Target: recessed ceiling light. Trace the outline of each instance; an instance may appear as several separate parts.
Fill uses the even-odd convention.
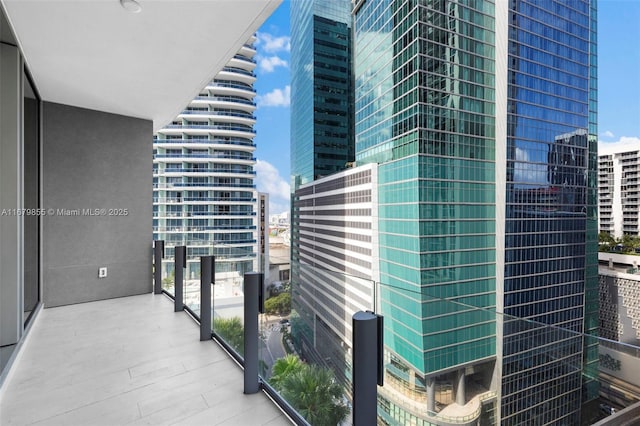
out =
[[[120,0],[120,3],[123,8],[128,11],[132,13],[139,13],[142,9],[139,3],[135,0]]]

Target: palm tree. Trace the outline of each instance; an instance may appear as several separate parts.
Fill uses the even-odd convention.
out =
[[[213,331],[221,337],[228,344],[242,356],[244,356],[244,328],[241,319],[237,316],[232,318],[215,318],[213,321]]]
[[[317,366],[303,364],[302,368],[284,376],[280,384],[280,391],[283,397],[313,426],[335,426],[347,418],[350,409],[343,403],[343,389],[334,379],[330,370]]]
[[[281,390],[281,384],[285,377],[301,370],[305,366],[297,355],[289,354],[282,358],[278,359],[272,366],[272,374],[269,383],[277,390]]]

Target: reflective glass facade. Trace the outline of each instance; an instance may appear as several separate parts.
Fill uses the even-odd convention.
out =
[[[480,1],[471,6],[446,2],[365,1],[356,14],[356,145],[358,161],[386,161],[380,168],[380,270],[382,283],[387,285],[382,295],[382,310],[388,319],[387,345],[422,375],[493,355],[495,343],[491,326],[477,324],[468,336],[456,338],[458,349],[454,358],[446,344],[438,343],[446,332],[450,334],[449,317],[433,318],[430,312],[438,309],[425,301],[428,296],[455,298],[477,306],[494,307],[495,276],[494,121],[494,44],[492,3]],[[464,340],[487,338],[486,352],[472,353],[464,350]]]
[[[492,309],[495,305],[496,274],[495,91],[495,59],[494,6],[492,1],[457,2],[384,0],[358,2],[355,14],[356,156],[357,162],[379,162],[379,209],[380,311],[385,317],[385,341],[391,385],[406,397],[425,402],[428,412],[440,411],[446,388],[465,380],[475,383],[480,393],[489,391],[496,353],[496,328],[494,318],[451,308],[442,299],[454,300],[469,305]],[[393,390],[387,390],[380,399],[381,416],[401,422],[408,417],[393,413],[390,407],[407,406]],[[458,402],[465,406],[464,385],[455,391]],[[466,366],[474,365],[465,379]]]
[[[592,177],[596,164],[592,156],[590,137],[590,108],[595,108],[595,100],[590,101],[591,10],[589,1],[533,1],[518,0],[510,2],[509,14],[507,116],[507,160],[505,250],[504,313],[581,332],[585,329],[585,291],[591,284],[598,285],[587,273],[588,225],[595,217]],[[565,424],[578,416],[582,399],[581,390],[582,338],[573,337],[560,344],[552,337],[541,335],[532,328],[525,330],[505,324],[503,345],[502,422],[509,425],[558,423]],[[524,358],[529,365],[521,365]]]
[[[427,395],[452,382],[455,395],[465,381],[499,393],[499,419],[502,424],[571,424],[579,420],[580,404],[597,394],[582,366],[596,366],[597,347],[582,346],[584,339],[543,333],[523,322],[489,321],[444,309],[433,296],[490,309],[496,307],[506,314],[589,333],[597,333],[597,293],[597,289],[596,228],[596,36],[595,3],[588,0],[569,2],[554,0],[464,1],[428,0],[362,0],[355,3],[356,161],[379,163],[380,303],[385,320],[385,344],[407,390],[423,389]],[[390,396],[380,404],[389,408],[399,403]],[[487,383],[492,374],[497,382]]]
[[[351,2],[347,0],[291,0],[291,67],[292,71],[291,92],[291,168],[293,189],[300,185],[344,169],[346,164],[354,159],[352,121],[352,110],[353,100],[351,61]]]

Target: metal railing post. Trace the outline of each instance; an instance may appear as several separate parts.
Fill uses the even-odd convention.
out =
[[[202,256],[201,259],[200,308],[200,341],[210,340],[212,336],[212,318],[211,307],[212,309],[211,297],[212,293],[211,286],[214,282],[215,278],[215,256]]]
[[[258,343],[259,339],[258,326],[258,316],[260,308],[260,303],[262,284],[264,275],[261,273],[252,272],[244,274],[244,394],[250,394],[257,393],[260,389],[259,385],[258,370]]]
[[[174,272],[175,276],[174,291],[174,312],[182,311],[184,308],[184,269],[186,266],[186,246],[176,246],[174,249]]]
[[[154,294],[162,294],[162,259],[164,256],[164,240],[154,240]]]
[[[371,312],[355,312],[352,318],[353,340],[352,365],[353,375],[353,426],[368,426],[377,424],[377,385],[383,385],[382,344],[382,317]]]

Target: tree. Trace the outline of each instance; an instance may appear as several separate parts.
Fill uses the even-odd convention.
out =
[[[291,311],[291,293],[282,293],[277,296],[267,299],[264,306],[266,313],[270,315],[288,315]]]
[[[315,426],[335,426],[345,420],[349,413],[349,409],[343,401],[343,389],[334,379],[330,370],[313,365],[303,364],[302,368],[289,374],[285,375],[280,385],[280,393],[309,423]]]
[[[238,352],[242,356],[244,356],[244,327],[240,318],[238,317],[234,317],[230,318],[215,318],[213,321],[213,331],[217,334],[228,344]]]
[[[626,253],[634,253],[636,248],[640,248],[640,240],[637,236],[633,236],[628,234],[624,234],[620,243],[621,243],[623,247],[623,251]]]
[[[612,249],[616,244],[616,240],[614,239],[612,235],[607,232],[600,232],[598,235],[598,242],[600,245],[600,251],[608,251]]]
[[[277,360],[272,367],[272,374],[269,382],[275,389],[280,391],[282,389],[281,384],[285,377],[299,371],[305,366],[298,356],[290,354]]]
[[[173,270],[169,275],[162,280],[163,287],[169,287],[174,285],[175,281],[175,273]]]

